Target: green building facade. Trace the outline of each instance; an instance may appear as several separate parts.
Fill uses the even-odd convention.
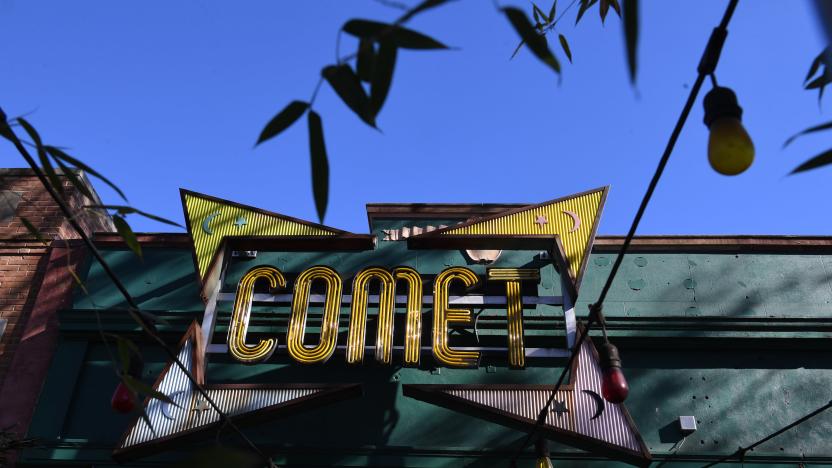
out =
[[[370,233],[377,240],[367,250],[343,249],[333,243],[325,251],[295,246],[290,249],[259,244],[256,252],[225,244],[215,312],[204,372],[207,384],[250,384],[251,388],[278,384],[351,385],[342,396],[243,425],[242,431],[280,466],[508,467],[527,435],[520,423],[505,425],[499,419],[405,394],[410,385],[512,386],[531,389],[551,388],[565,365],[569,344],[568,303],[528,298],[570,297],[564,267],[555,261],[558,252],[538,248],[534,242],[505,249],[490,263],[457,246],[414,249],[411,238],[477,217],[489,217],[523,207],[495,205],[369,205]],[[654,465],[702,466],[753,442],[828,402],[832,393],[832,355],[829,347],[832,318],[832,238],[734,237],[636,237],[603,307],[609,339],[620,349],[631,392],[625,405]],[[371,282],[364,364],[347,364],[344,349],[350,325],[350,304],[341,301],[337,350],[327,362],[304,366],[287,355],[287,331],[291,313],[289,299],[253,302],[246,341],[252,343],[267,337],[277,338],[277,349],[267,361],[246,366],[223,349],[240,279],[255,266],[274,266],[292,283],[303,271],[317,265],[330,267],[342,277],[344,295],[351,295],[353,276],[366,267],[410,267],[421,275],[426,299],[432,296],[435,278],[450,267],[465,267],[482,279],[474,288],[451,287],[450,296],[506,297],[505,285],[486,280],[490,268],[539,270],[539,281],[522,283],[525,368],[511,367],[507,357],[507,304],[497,300],[465,305],[477,317],[476,324],[449,327],[450,346],[485,349],[476,368],[454,368],[440,364],[431,356],[432,303],[423,304],[422,350],[418,366],[404,366],[402,349],[405,323],[403,304],[396,303],[392,363],[384,365],[374,359],[378,285]],[[105,346],[101,333],[127,337],[138,344],[145,364],[140,377],[151,386],[170,362],[128,315],[126,302],[97,262],[87,257],[78,270],[87,292],[76,287],[71,305],[59,311],[60,337],[27,435],[40,439],[40,446],[21,452],[17,466],[116,466],[113,454],[132,425],[142,423],[135,414],[120,414],[110,408],[110,398],[118,382],[113,362],[116,345]],[[203,324],[206,316],[205,279],[198,270],[192,236],[179,234],[141,234],[141,261],[113,233],[96,238],[101,252],[143,310],[158,317],[158,332],[175,351],[192,322]],[[745,466],[832,465],[832,413],[822,414],[745,454]],[[165,466],[216,447],[244,447],[234,431],[223,426],[167,446],[158,453],[132,455],[121,460],[127,466]],[[622,239],[590,236],[591,249],[573,311],[582,322],[608,275]],[[601,450],[582,450],[560,440],[547,444],[554,466],[625,466]],[[316,343],[323,308],[313,300],[308,312],[305,344]],[[520,454],[517,466],[534,466],[537,456],[533,445]],[[694,416],[697,431],[685,435],[679,427],[679,416]],[[194,412],[191,401],[167,410],[174,412]],[[570,402],[557,417],[578,417]],[[597,327],[589,334],[595,345],[601,342]],[[260,284],[255,294],[272,294]],[[311,294],[325,294],[314,282]]]

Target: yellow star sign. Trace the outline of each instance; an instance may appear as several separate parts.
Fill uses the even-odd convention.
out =
[[[193,241],[195,262],[201,279],[203,283],[225,239],[230,237],[239,238],[266,237],[293,237],[305,236],[310,237],[339,236],[347,233],[343,231],[277,214],[186,190],[180,190],[189,233]]]
[[[544,239],[559,240],[569,276],[577,290],[580,283],[606,196],[609,187],[600,188],[534,205],[528,205],[414,237],[412,244],[434,245],[457,238],[453,245],[457,247],[473,248],[477,245],[483,248],[490,243],[495,246],[508,245],[515,249],[532,248],[540,243],[530,242]],[[471,242],[472,247],[463,247],[466,242]]]

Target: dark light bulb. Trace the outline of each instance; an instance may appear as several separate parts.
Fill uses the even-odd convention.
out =
[[[600,365],[602,369],[602,373],[601,392],[604,399],[608,402],[618,404],[626,400],[629,392],[629,387],[625,377],[621,369],[621,360],[617,348],[609,342],[605,342],[600,347],[599,353],[600,357]]]
[[[708,157],[711,167],[722,175],[736,175],[742,173],[752,164],[755,152],[753,142],[741,122],[742,110],[733,91],[724,87],[714,87],[705,97],[703,102],[705,110],[704,122],[710,130],[708,146]]]
[[[113,394],[111,401],[111,407],[116,411],[120,413],[131,413],[135,408],[135,396],[131,390],[122,382],[119,382]]]
[[[602,379],[601,392],[604,399],[611,403],[621,403],[625,401],[629,392],[629,386],[620,367],[610,367],[603,370]]]

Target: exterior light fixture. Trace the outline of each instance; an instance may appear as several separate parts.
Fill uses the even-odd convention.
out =
[[[710,130],[708,145],[708,157],[711,167],[722,175],[737,175],[747,170],[753,162],[755,150],[751,139],[741,122],[742,109],[739,105],[735,93],[727,87],[714,86],[712,90],[706,95],[703,102],[705,110],[704,122]]]
[[[601,392],[604,399],[609,402],[617,404],[625,401],[629,392],[629,387],[625,377],[621,369],[621,360],[617,348],[612,344],[607,341],[600,346],[600,363],[602,370],[602,377]]]
[[[137,395],[121,380],[117,386],[111,398],[111,406],[114,411],[125,414],[133,411],[136,406]],[[144,366],[142,357],[134,353],[130,353],[130,361],[127,375],[140,381]]]
[[[538,439],[536,443],[537,460],[534,468],[553,468],[553,465],[549,457],[548,442],[544,439]]]

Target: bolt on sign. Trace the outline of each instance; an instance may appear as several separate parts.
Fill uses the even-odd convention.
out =
[[[401,225],[402,216],[378,229],[371,224],[375,234],[355,234],[182,189],[181,196],[205,309],[201,324],[194,323],[183,338],[179,357],[223,411],[239,422],[268,419],[362,395],[362,383],[302,385],[293,382],[254,384],[205,384],[206,362],[212,355],[247,365],[265,364],[282,357],[301,366],[322,365],[334,359],[360,367],[371,353],[374,365],[430,369],[477,369],[494,359],[517,371],[564,362],[572,352],[580,329],[573,310],[608,189],[604,187],[538,204],[493,207],[481,216],[466,219],[447,208],[438,221]],[[638,465],[649,463],[650,456],[624,406],[602,400],[597,352],[588,339],[577,352],[568,383],[557,389],[553,410],[536,429],[544,437]],[[138,418],[125,434],[114,456],[124,460],[156,451],[220,424],[219,414],[206,404],[177,367],[169,365],[154,386],[188,411],[174,411],[172,406],[158,400],[146,401],[147,420]],[[511,384],[433,385],[404,383],[403,395],[524,431],[533,428],[552,386]],[[397,217],[382,212],[377,219]],[[562,327],[559,337],[550,334]]]

